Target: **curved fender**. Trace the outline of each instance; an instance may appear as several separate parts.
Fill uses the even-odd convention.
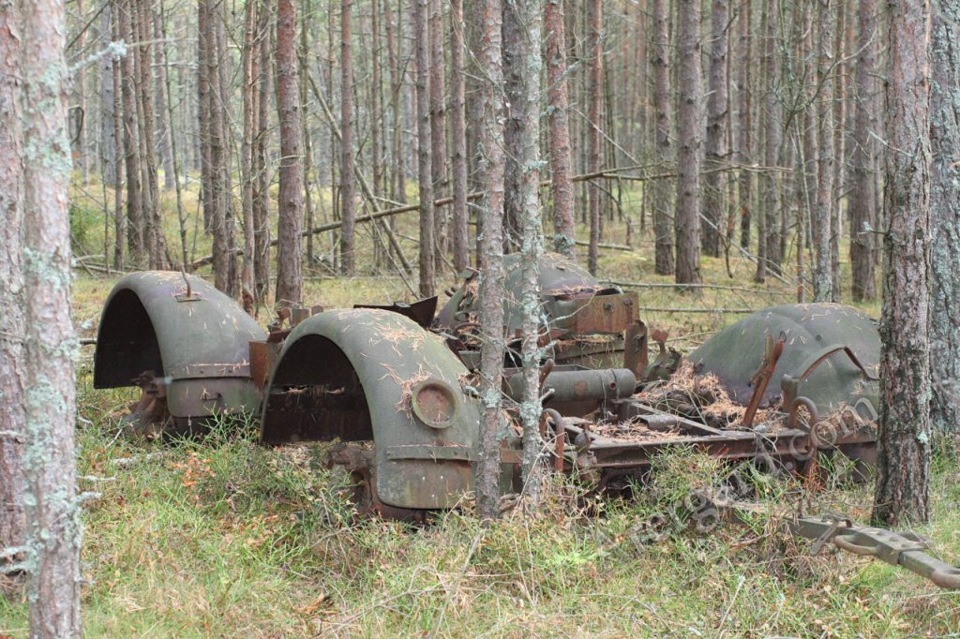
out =
[[[823,411],[841,410],[845,406],[856,407],[858,414],[862,410],[868,421],[875,419],[879,387],[873,376],[880,354],[880,341],[877,327],[867,316],[855,309],[836,304],[814,303],[780,305],[751,314],[720,332],[690,354],[689,359],[701,373],[715,373],[735,401],[747,404],[753,392],[751,380],[762,360],[767,336],[784,335],[786,342],[764,397],[764,402],[771,402],[780,391],[785,378],[798,380],[800,394],[810,398]],[[841,353],[828,357],[842,346],[848,347],[865,369]],[[826,356],[821,365],[813,366]]]
[[[421,509],[448,508],[473,487],[472,462],[476,460],[481,410],[477,401],[466,395],[460,387],[468,371],[438,337],[397,313],[375,309],[348,309],[323,312],[299,323],[284,343],[269,383],[263,409],[261,438],[264,443],[340,439],[345,441],[374,440],[376,488],[381,501],[394,507]]]
[[[188,275],[189,289],[182,273],[153,271],[128,274],[116,284],[106,302],[100,320],[94,366],[94,388],[111,388],[134,385],[136,377],[148,370],[165,379],[168,411],[176,418],[207,417],[214,411],[256,410],[260,396],[250,377],[249,342],[266,340],[266,332],[230,298],[203,280]]]

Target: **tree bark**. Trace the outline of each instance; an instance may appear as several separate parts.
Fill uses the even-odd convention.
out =
[[[768,3],[764,2],[762,15],[764,40],[763,65],[766,85],[765,98],[766,110],[764,124],[765,137],[764,144],[764,161],[766,166],[773,167],[778,165],[782,158],[783,132],[783,107],[778,92],[780,73],[780,66],[777,43],[777,16]],[[765,279],[765,269],[769,269],[776,274],[781,274],[782,256],[781,244],[784,234],[780,233],[782,221],[787,217],[780,197],[783,191],[781,175],[775,171],[767,171],[762,178],[764,211],[762,215],[765,219],[759,241],[764,244],[762,267],[758,265],[757,280]]]
[[[469,265],[469,244],[468,225],[469,215],[467,207],[468,177],[465,117],[466,117],[465,88],[466,83],[464,53],[465,42],[464,37],[463,0],[451,0],[451,83],[452,90],[451,107],[452,162],[453,212],[453,253],[454,267],[457,274],[463,273]]]
[[[814,302],[836,302],[833,287],[833,267],[831,245],[834,232],[834,117],[833,66],[835,62],[834,31],[835,12],[831,9],[829,0],[820,0],[816,8],[818,12],[817,19],[818,44],[816,86],[819,90],[815,108],[816,116],[818,146],[816,166],[815,204],[811,221],[811,230],[815,256],[813,271]]]
[[[270,25],[271,21],[271,3],[265,2],[260,5],[260,15],[257,29],[259,42],[259,75],[257,79],[257,134],[254,139],[252,172],[255,177],[253,202],[255,258],[254,263],[256,288],[254,295],[257,304],[266,304],[269,295],[271,276],[271,261],[270,254],[271,238],[269,218],[269,187],[270,183],[266,163],[266,150],[269,133],[269,121],[271,86],[271,52],[273,51]]]
[[[23,157],[23,113],[20,96],[21,33],[13,6],[0,4],[0,118],[6,124],[0,128],[0,156],[11,161],[0,162],[0,209],[5,224],[0,225],[0,288],[5,292],[0,297],[0,420],[0,429],[11,434],[0,435],[0,551],[24,547],[26,538],[26,523],[22,498],[24,483],[22,464],[25,427],[24,394],[25,381],[20,370],[25,348],[25,295],[23,278],[24,180],[21,163],[15,160]],[[22,551],[0,559],[0,595],[13,595],[22,581],[13,574],[8,576],[5,570],[9,564],[19,563],[25,557]]]
[[[448,192],[447,162],[448,150],[446,135],[446,93],[445,78],[443,5],[447,4],[445,0],[430,0],[430,80],[431,172],[434,199],[444,197]],[[441,207],[434,209],[435,270],[441,270],[446,262],[446,256],[449,246],[449,209]]]
[[[517,20],[513,30],[516,34],[515,65],[522,78],[522,91],[516,95],[515,113],[519,118],[519,135],[516,148],[518,165],[520,169],[518,186],[521,217],[521,240],[520,245],[522,276],[520,307],[523,315],[521,355],[524,390],[519,409],[523,427],[523,452],[522,475],[525,493],[535,509],[539,505],[544,469],[542,463],[543,442],[539,429],[542,410],[539,381],[541,354],[539,343],[541,290],[539,261],[543,251],[542,219],[539,196],[540,182],[539,124],[540,106],[540,81],[543,64],[541,53],[541,4],[539,0],[512,0],[512,9],[506,12],[505,19]]]
[[[931,129],[933,159],[931,186],[932,231],[930,332],[932,389],[931,420],[933,428],[941,432],[956,432],[960,427],[960,279],[960,205],[956,186],[960,181],[960,34],[960,10],[955,3],[942,0],[933,0],[933,33],[931,49],[933,74],[931,102]]]
[[[726,175],[718,170],[726,161],[729,107],[728,84],[728,39],[729,7],[728,0],[713,0],[711,21],[712,43],[710,50],[709,85],[709,96],[707,100],[707,120],[704,167],[709,170],[704,177],[704,196],[702,200],[703,225],[702,244],[703,252],[708,256],[719,257],[725,217],[724,212],[728,200],[725,187]]]
[[[152,70],[154,57],[151,43],[153,36],[153,18],[151,6],[147,3],[138,3],[133,22],[138,40],[143,44],[135,49],[138,68],[138,85],[140,89],[137,93],[138,104],[141,150],[143,175],[142,179],[143,187],[142,191],[145,226],[145,240],[149,268],[156,270],[166,270],[169,266],[166,256],[166,244],[163,232],[156,150],[157,146],[155,133],[156,125],[154,95],[157,84]]]
[[[881,401],[878,440],[878,471],[872,520],[877,525],[896,527],[908,522],[925,523],[929,516],[930,412],[931,389],[929,359],[929,297],[927,285],[930,260],[930,209],[931,161],[929,104],[930,72],[930,13],[928,0],[904,0],[889,12],[890,68],[886,102],[890,113],[887,139],[891,152],[886,154],[885,204],[888,226],[884,239],[885,266],[883,307],[880,330],[881,342]]]
[[[565,34],[563,0],[547,0],[544,7],[545,53],[547,70],[548,102],[547,110],[549,123],[551,190],[553,206],[553,250],[572,259],[575,255],[574,189],[572,179],[572,162],[570,140],[566,50],[567,46]]]
[[[341,272],[346,275],[353,275],[355,271],[356,178],[354,174],[353,122],[354,97],[351,20],[351,0],[341,0],[341,158],[340,193],[341,213],[343,222],[340,241]]]
[[[115,153],[116,144],[114,130],[114,121],[115,115],[114,104],[115,100],[113,76],[114,65],[119,63],[113,55],[102,55],[100,59],[100,73],[99,77],[100,87],[100,166],[101,178],[104,184],[114,184],[116,180],[116,165],[117,157]],[[106,49],[112,41],[113,4],[112,0],[106,3],[100,16],[100,47]]]
[[[504,87],[506,95],[506,119],[504,127],[505,161],[504,186],[504,252],[509,253],[517,251],[520,247],[522,230],[522,206],[520,189],[521,171],[519,147],[522,134],[521,102],[524,91],[525,79],[519,41],[523,27],[516,15],[518,8],[515,0],[509,0],[503,4],[503,65]]]
[[[598,173],[601,167],[602,147],[602,121],[603,51],[602,33],[603,29],[603,7],[602,0],[589,0],[587,6],[589,23],[587,41],[588,53],[590,57],[588,77],[588,152],[589,161],[588,172]],[[590,223],[590,234],[588,252],[588,271],[595,275],[598,269],[599,253],[599,244],[601,236],[601,193],[599,185],[588,181],[588,211]]]
[[[244,6],[244,23],[242,56],[242,122],[241,175],[241,202],[244,242],[244,252],[241,273],[241,290],[253,297],[255,305],[259,305],[262,300],[257,299],[256,294],[254,193],[256,177],[254,173],[255,140],[257,133],[257,119],[259,111],[257,86],[259,71],[260,41],[257,30],[259,2],[251,1]]]
[[[298,76],[296,49],[296,7],[293,0],[278,0],[277,11],[276,67],[277,71],[277,102],[280,125],[280,137],[281,155],[279,177],[278,271],[276,289],[276,304],[298,305],[302,300],[301,248],[300,239],[302,223],[302,186]]]
[[[676,261],[675,282],[680,283],[697,283],[701,282],[700,269],[700,166],[701,128],[700,105],[702,101],[701,56],[700,33],[701,11],[699,0],[679,0],[678,18],[680,71],[679,76],[679,136],[677,193],[675,217],[676,249]]]
[[[481,349],[481,399],[483,406],[479,459],[476,466],[477,480],[477,509],[483,519],[493,519],[499,517],[499,487],[500,465],[499,436],[505,427],[501,407],[501,393],[505,344],[503,335],[504,315],[503,303],[504,291],[503,250],[504,147],[502,126],[504,107],[501,96],[503,85],[501,38],[502,9],[500,0],[485,0],[477,6],[481,11],[481,49],[476,53],[483,82],[478,99],[482,109],[479,134],[479,146],[482,152],[480,168],[485,194],[482,204],[483,232],[480,238],[480,303],[479,318],[483,339]]]
[[[67,137],[67,90],[69,75],[63,53],[65,26],[63,3],[55,0],[38,0],[32,4],[0,7],[0,61],[7,79],[0,86],[0,109],[7,115],[20,115],[14,120],[6,119],[0,143],[7,150],[19,150],[0,172],[3,182],[0,200],[6,214],[21,215],[22,224],[10,228],[18,237],[3,231],[1,256],[0,275],[10,287],[3,290],[15,300],[19,294],[22,312],[0,318],[0,367],[5,373],[2,385],[5,418],[0,443],[3,464],[9,464],[8,454],[13,450],[15,479],[9,485],[19,490],[13,512],[0,509],[0,516],[14,515],[13,526],[24,524],[20,568],[29,575],[30,636],[46,638],[80,637],[80,529],[74,449],[75,405],[74,350],[77,344],[70,315],[70,244],[68,202],[70,170],[70,143]],[[16,341],[17,360],[7,360],[12,341]],[[18,67],[11,69],[14,53],[18,54]],[[16,202],[6,199],[17,194]]]
[[[435,250],[433,190],[431,119],[430,112],[430,46],[428,13],[430,0],[415,0],[415,33],[417,70],[416,87],[418,150],[418,176],[420,199],[419,294],[423,297],[430,297],[434,294],[435,284]]]
[[[654,32],[653,38],[654,99],[656,118],[656,159],[662,164],[674,161],[675,155],[672,149],[673,131],[673,112],[671,79],[670,4],[668,0],[654,0],[653,7]],[[671,218],[674,210],[675,187],[667,180],[656,180],[651,186],[655,243],[655,273],[659,275],[669,275],[675,272],[674,247],[674,226]]]
[[[859,52],[855,74],[856,92],[857,96],[852,158],[853,170],[853,186],[850,202],[850,256],[852,276],[852,297],[854,302],[873,301],[876,297],[876,255],[877,247],[876,232],[879,222],[875,206],[877,199],[877,148],[878,120],[877,113],[879,95],[876,78],[877,21],[875,0],[859,0],[859,35],[857,45]]]
[[[737,127],[738,157],[741,166],[757,162],[756,137],[754,133],[753,103],[752,99],[754,88],[750,85],[756,81],[755,71],[759,65],[755,62],[753,4],[752,0],[742,0],[739,18],[738,59],[736,63],[739,106]],[[754,201],[755,197],[754,176],[753,171],[741,170],[739,175],[738,188],[740,232],[740,245],[749,251],[751,243]],[[758,268],[765,262],[762,242],[758,242],[757,259]]]
[[[131,260],[136,267],[144,266],[145,248],[145,226],[142,194],[140,144],[138,136],[136,97],[137,86],[133,56],[129,53],[121,59],[121,89],[123,105],[124,144],[127,203],[127,243]],[[125,0],[117,4],[118,14],[119,35],[124,41],[131,42],[133,38],[131,19],[131,0]]]

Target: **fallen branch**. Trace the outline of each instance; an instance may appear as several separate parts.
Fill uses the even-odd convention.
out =
[[[674,288],[681,289],[685,288],[704,289],[757,293],[778,296],[792,296],[792,293],[761,288],[754,288],[724,285],[706,284],[651,283],[637,282],[623,282],[608,280],[602,283],[625,288]]]
[[[627,245],[623,245],[604,243],[599,243],[598,248],[613,250],[626,251],[633,251],[635,248]],[[574,243],[579,246],[589,246],[589,242],[579,240]]]
[[[702,314],[707,314],[716,313],[721,314],[725,313],[736,314],[748,314],[756,312],[757,309],[716,308],[712,309],[706,308],[685,308],[663,307],[638,307],[638,311],[642,311],[654,313],[679,313]]]

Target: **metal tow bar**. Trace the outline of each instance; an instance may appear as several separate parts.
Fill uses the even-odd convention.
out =
[[[875,557],[887,563],[904,568],[931,581],[942,588],[960,589],[960,569],[926,553],[928,546],[924,539],[913,533],[899,533],[882,529],[855,525],[848,519],[833,516],[815,517],[808,516],[795,519],[788,524],[793,535],[815,540],[813,554],[817,553],[827,543],[831,542],[837,547],[855,554]]]

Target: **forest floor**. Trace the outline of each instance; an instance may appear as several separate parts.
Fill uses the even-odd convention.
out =
[[[685,450],[657,458],[653,482],[631,500],[585,495],[574,485],[559,480],[549,486],[544,510],[535,517],[514,512],[484,528],[468,504],[425,527],[354,517],[343,474],[321,467],[324,445],[270,448],[257,445],[253,418],[221,423],[204,441],[140,442],[121,436],[118,422],[135,396],[133,389],[102,391],[92,389],[93,348],[84,346],[78,365],[78,463],[82,490],[101,493],[84,508],[83,623],[86,637],[308,637],[312,636],[547,637],[851,637],[960,636],[960,593],[940,590],[930,582],[886,564],[829,549],[812,557],[810,542],[793,540],[779,525],[802,507],[806,513],[841,513],[864,524],[872,502],[872,486],[845,481],[842,463],[826,474],[823,491],[808,495],[798,483],[749,473],[761,510],[742,524],[724,524],[705,535],[678,524],[658,543],[638,543],[630,533],[638,522],[676,513],[691,489],[718,485],[723,476],[717,463]],[[740,311],[795,300],[792,283],[751,284],[752,262],[734,254],[729,279],[723,259],[704,259],[704,281],[729,288],[706,289],[698,296],[665,287],[641,289],[641,315],[649,324],[668,330],[683,351],[741,316]],[[953,442],[937,445],[931,484],[932,521],[917,529],[948,562],[960,558],[960,478]],[[369,274],[347,280],[317,275],[308,279],[306,301],[334,308],[358,302],[411,301],[408,289],[399,277]],[[631,251],[605,251],[600,278],[625,283],[668,284],[670,279],[652,275],[652,247],[648,241]],[[75,284],[75,321],[83,336],[95,336],[99,311],[117,275],[94,276],[80,269]],[[0,637],[27,637],[27,605],[0,600]],[[876,317],[878,306],[863,308]]]

